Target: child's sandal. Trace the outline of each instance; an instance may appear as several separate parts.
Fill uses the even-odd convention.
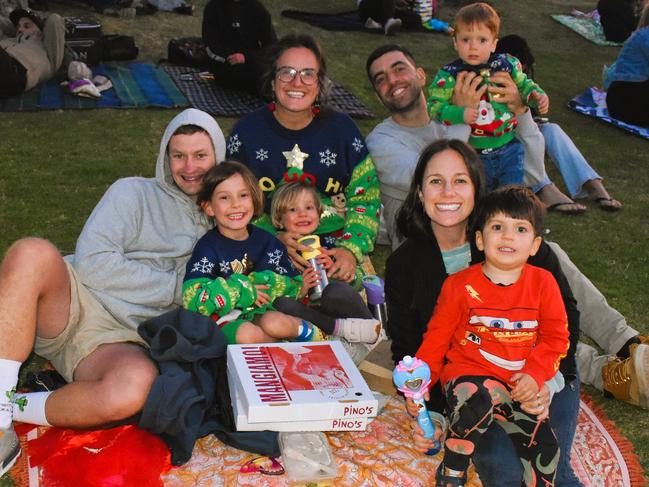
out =
[[[465,471],[462,476],[459,477],[447,475],[444,475],[444,465],[445,464],[441,463],[438,468],[436,475],[436,480],[435,487],[464,487],[467,481],[467,476]]]

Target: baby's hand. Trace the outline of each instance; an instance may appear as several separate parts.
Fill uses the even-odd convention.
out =
[[[320,248],[321,252],[316,258],[317,262],[325,269],[326,269],[330,268],[333,264],[333,260],[332,259],[329,255],[325,253],[323,248]]]
[[[257,299],[255,302],[255,306],[259,307],[270,303],[270,296],[263,291],[269,289],[269,285],[263,285],[259,284],[255,286],[257,295]]]
[[[318,284],[320,280],[320,273],[316,271],[310,266],[303,271],[302,276],[303,286],[303,290],[308,290],[312,288]]]
[[[549,98],[547,94],[542,94],[536,91],[532,91],[532,97],[536,102],[539,113],[543,115],[547,114],[549,110]]]
[[[518,402],[524,402],[529,401],[535,398],[539,392],[538,386],[535,380],[530,375],[523,373],[516,373],[510,378],[510,382],[514,384],[511,394],[512,399]]]
[[[476,122],[478,118],[479,112],[477,108],[466,108],[464,109],[463,118],[465,123],[468,124],[472,124]]]
[[[438,424],[435,425],[435,429],[434,438],[430,439],[424,437],[424,433],[417,421],[413,420],[411,422],[411,426],[413,438],[413,445],[416,450],[422,453],[426,453],[427,451],[436,447],[435,441],[439,441],[443,433],[442,428],[440,428]]]
[[[408,397],[405,398],[406,402],[406,409],[409,414],[413,417],[417,417],[419,413],[420,408],[424,407],[426,406],[421,406],[418,404],[414,402],[412,398],[406,398]],[[429,396],[428,391],[424,396],[425,401],[429,400]]]

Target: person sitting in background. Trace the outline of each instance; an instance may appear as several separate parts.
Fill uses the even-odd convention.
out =
[[[597,6],[597,11],[599,15],[605,38],[609,41],[622,43],[627,40],[636,27],[638,21],[637,6],[643,0],[599,0]]]
[[[603,184],[601,176],[592,168],[570,138],[558,124],[548,122],[546,118],[534,117],[545,140],[545,150],[561,173],[571,198],[588,197],[597,203],[602,210],[615,211],[622,209],[622,204],[610,196]],[[507,53],[519,59],[526,74],[533,78],[535,59],[527,42],[524,38],[514,34],[503,37],[499,40],[496,49],[496,53]],[[569,205],[574,203],[559,203],[559,205]],[[549,177],[545,179],[550,183]]]
[[[640,126],[649,127],[649,2],[646,1],[638,24],[638,28],[624,44],[615,63],[609,70],[607,74],[608,84],[606,101],[609,113],[613,117],[624,122]]]
[[[147,0],[146,3],[149,6],[161,11],[172,11],[179,14],[184,15],[193,15],[194,9],[194,5],[188,3],[183,0]]]
[[[17,9],[10,13],[9,19],[0,16],[0,99],[16,96],[55,76],[63,61],[64,53],[65,28],[63,19],[57,14],[50,14],[45,20],[31,10]]]
[[[20,9],[25,9],[25,10],[29,9],[29,4],[27,0],[0,0],[0,17],[6,17],[8,18],[11,13],[15,10]]]
[[[367,29],[376,30],[382,30],[385,35],[394,35],[395,32],[402,27],[403,23],[401,19],[396,17],[396,0],[358,0],[358,12],[361,19],[364,23]]]
[[[259,86],[262,69],[261,50],[277,41],[277,37],[271,21],[271,16],[264,6],[257,0],[211,0],[205,7],[202,25],[202,36],[210,63],[209,69],[214,75],[216,83],[229,88],[246,90],[255,94],[259,92]]]

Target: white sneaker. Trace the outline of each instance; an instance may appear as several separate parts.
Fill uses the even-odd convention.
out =
[[[2,477],[14,464],[20,455],[21,451],[19,442],[16,433],[11,425],[8,429],[0,429],[0,477]]]
[[[378,30],[383,28],[384,27],[371,17],[368,17],[366,21],[365,22],[365,28],[368,29]]]
[[[389,18],[386,22],[383,27],[385,35],[388,36],[394,35],[396,31],[402,27],[402,21],[399,19],[393,18]]]
[[[384,27],[382,25],[374,20],[370,17],[368,17],[364,25],[366,29],[372,29],[376,30],[381,29]]]
[[[375,343],[380,335],[381,329],[381,325],[379,321],[375,319],[347,318],[338,320],[342,330],[341,336],[350,342]]]

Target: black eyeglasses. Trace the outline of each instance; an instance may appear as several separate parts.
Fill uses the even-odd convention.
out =
[[[302,83],[306,85],[312,85],[317,82],[318,78],[318,71],[314,69],[310,68],[306,68],[298,71],[298,70],[292,67],[288,66],[284,66],[276,69],[276,76],[279,80],[283,82],[288,83],[292,82],[299,73]]]

